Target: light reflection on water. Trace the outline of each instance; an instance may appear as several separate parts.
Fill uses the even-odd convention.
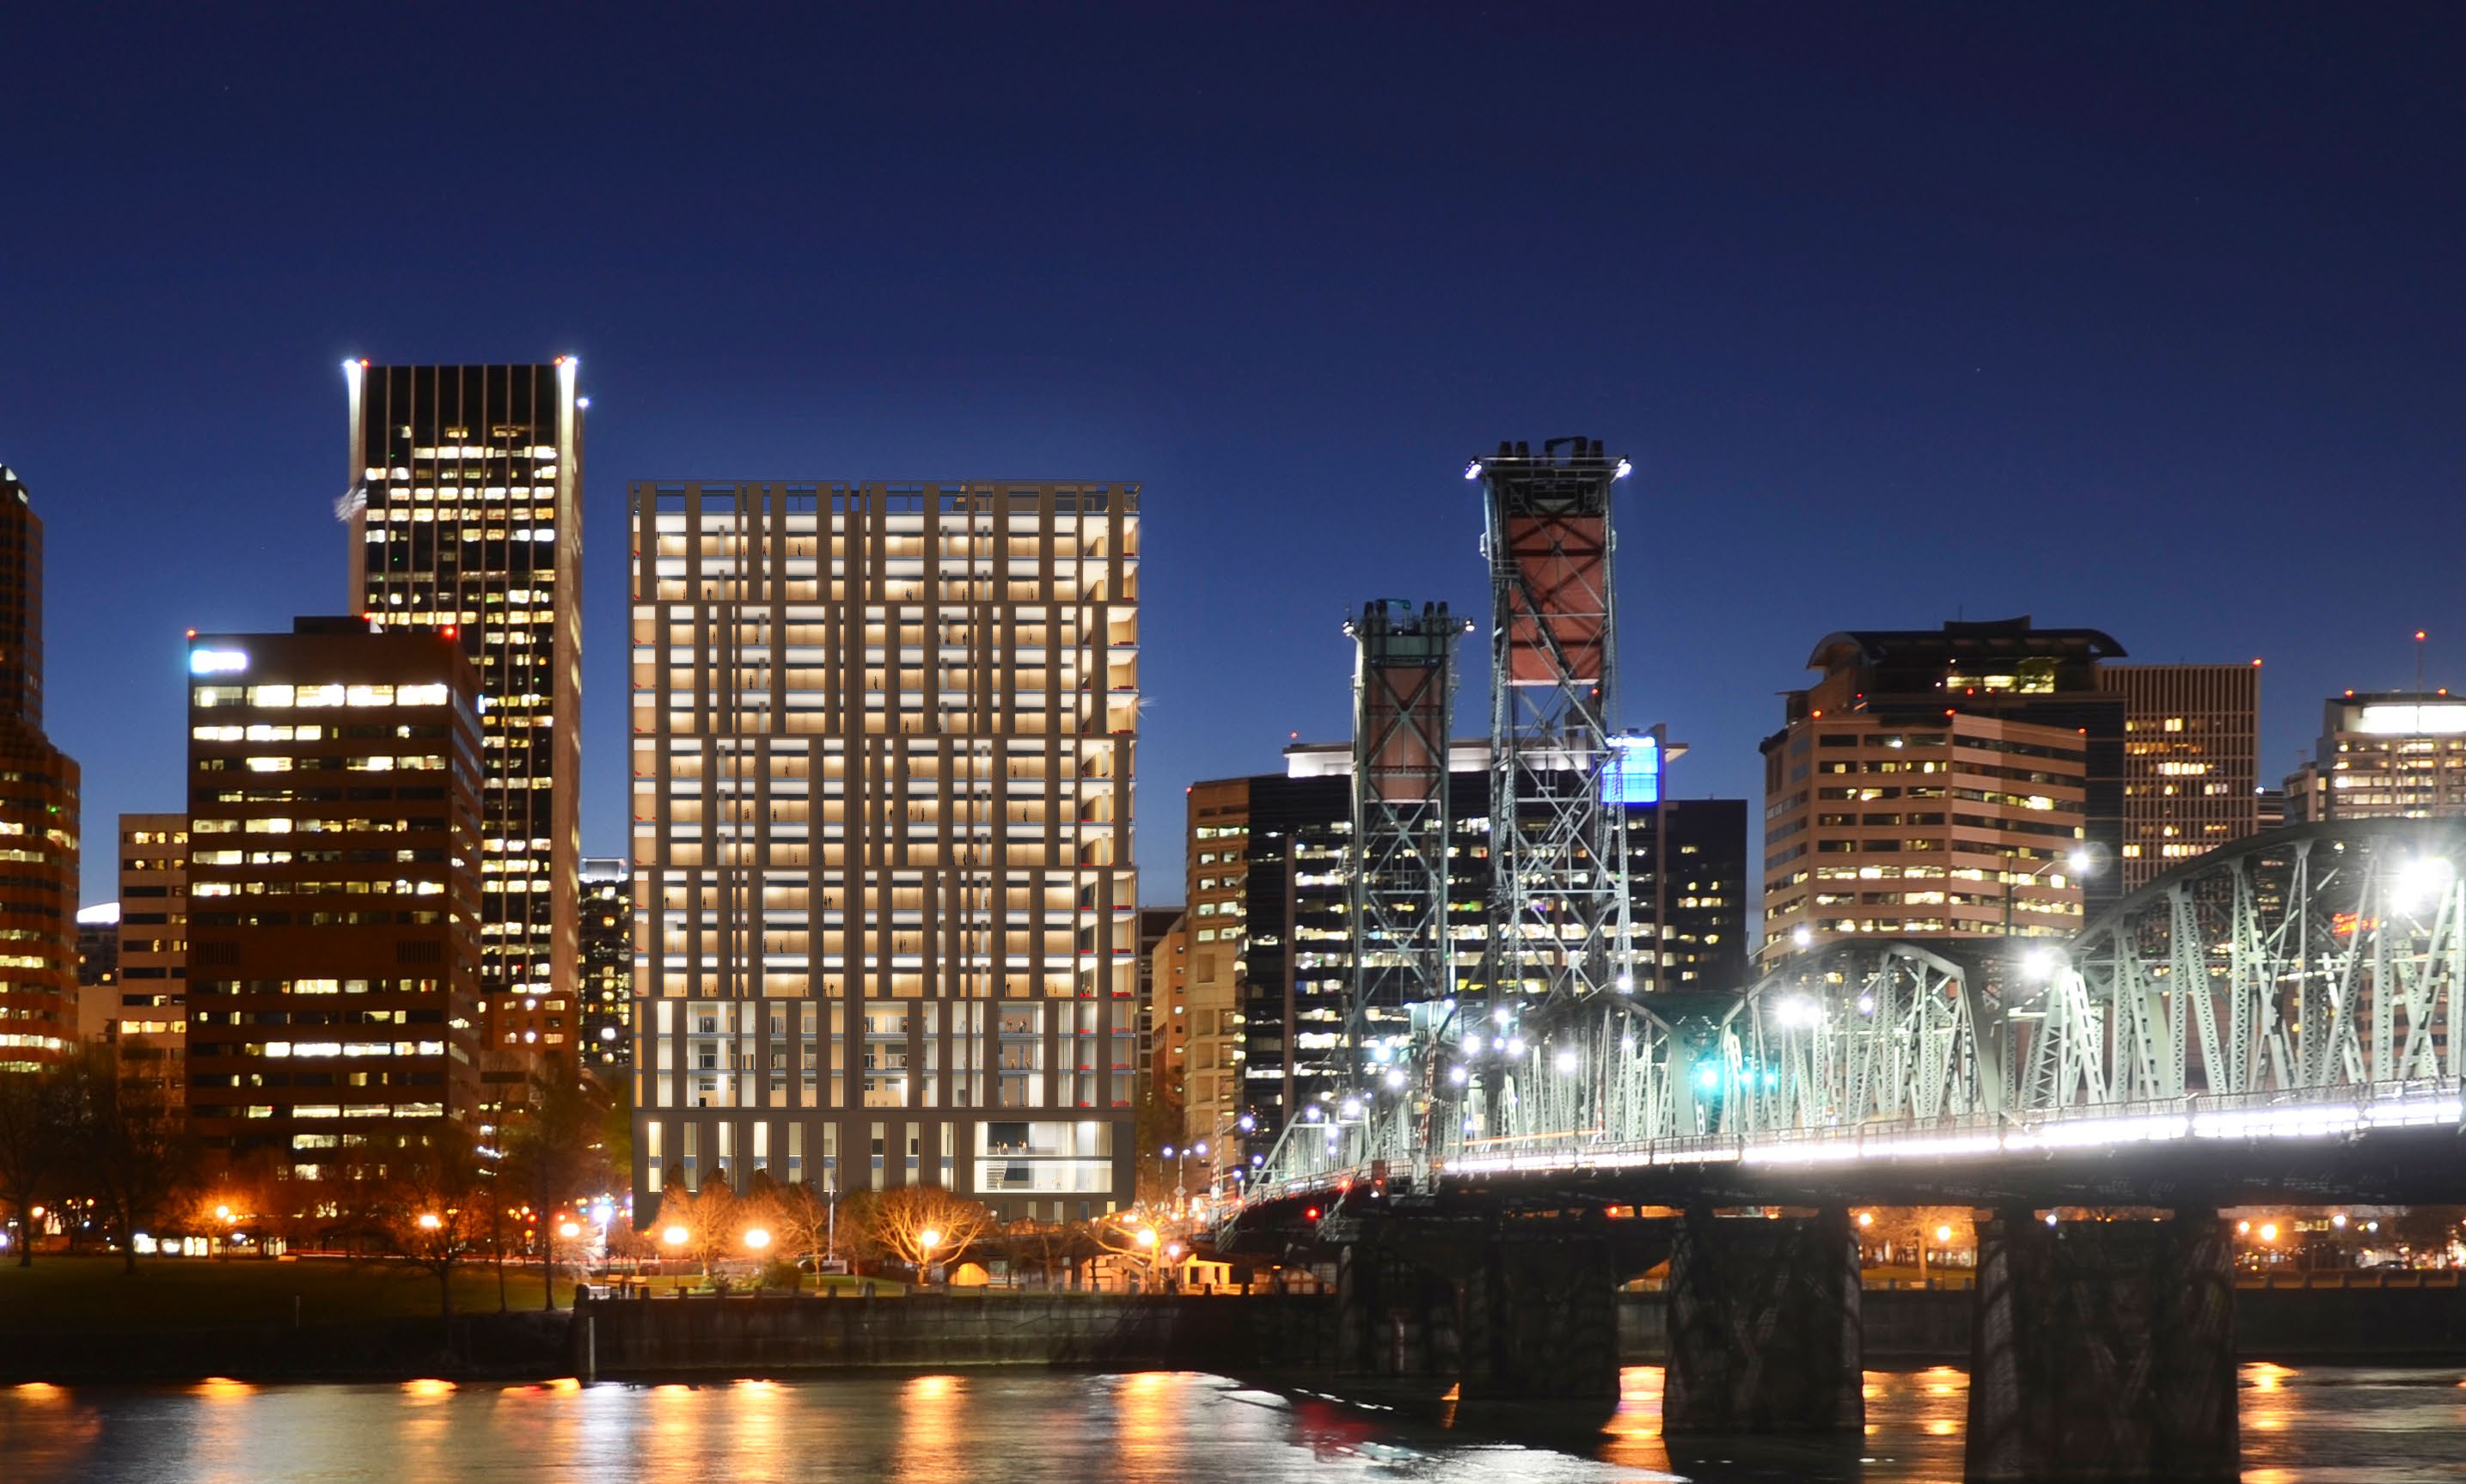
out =
[[[887,1480],[935,1484],[1152,1484],[1223,1477],[1255,1484],[1353,1479],[1441,1484],[1574,1484],[1682,1476],[1707,1484],[1790,1479],[1923,1484],[1960,1479],[1967,1378],[1955,1368],[1866,1373],[1868,1426],[1864,1437],[1665,1439],[1660,1426],[1661,1368],[1625,1371],[1622,1403],[1600,1430],[1551,1431],[1547,1417],[1485,1417],[1451,1404],[1389,1411],[1257,1389],[1212,1375],[1157,1372],[1105,1376],[1009,1370],[676,1384],[256,1386],[221,1381],[170,1390],[26,1385],[0,1390],[0,1453],[10,1484],[479,1484],[569,1476],[602,1484]],[[2466,1374],[2455,1368],[2288,1367],[2253,1363],[2240,1372],[2247,1484],[2392,1484],[2466,1475]],[[1542,1442],[1501,1440],[1529,1427]]]

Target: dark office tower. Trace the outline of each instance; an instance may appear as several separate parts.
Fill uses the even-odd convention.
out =
[[[1746,800],[1664,799],[1656,807],[1658,834],[1647,835],[1652,821],[1630,825],[1630,833],[1656,839],[1660,858],[1634,870],[1659,873],[1649,892],[1659,917],[1657,986],[1665,989],[1742,992],[1748,984],[1746,909],[1749,876]]]
[[[581,1054],[586,1063],[607,1066],[625,1064],[631,1056],[632,907],[631,866],[624,857],[588,857],[581,860],[579,932],[581,961],[577,987]]]
[[[519,1080],[533,1052],[572,1050],[578,1027],[578,791],[581,429],[575,357],[544,365],[383,366],[345,363],[349,404],[348,492],[341,508],[350,531],[350,607],[388,625],[435,627],[456,635],[479,674],[482,750],[482,965],[488,1081],[499,1091]]]
[[[1287,748],[1285,773],[1198,783],[1187,792],[1188,845],[1186,1136],[1241,1158],[1265,1153],[1292,1111],[1358,1086],[1361,1068],[1345,1057],[1345,1023],[1356,975],[1351,747],[1305,743]],[[1745,984],[1746,801],[1663,799],[1658,738],[1625,739],[1602,787],[1604,806],[1619,810],[1637,996],[1665,990],[1737,992]],[[1493,866],[1489,755],[1485,742],[1458,739],[1447,747],[1447,831],[1454,843],[1446,883],[1448,941],[1459,984],[1480,972]]]
[[[412,1120],[470,1118],[480,1101],[476,1070],[480,907],[480,740],[475,674],[454,639],[427,627],[384,631],[358,617],[298,619],[291,633],[197,635],[191,638],[188,1048],[191,1129],[209,1150],[228,1159],[262,1153],[308,1181],[408,1133]]]
[[[42,528],[23,483],[7,466],[0,466],[0,835],[11,859],[0,875],[0,1071],[31,1069],[63,1060],[77,1036],[78,958],[77,938],[79,796],[78,766],[53,745],[42,728]]]
[[[2244,664],[2106,665],[2098,672],[2101,688],[2126,698],[2120,886],[2135,891],[2163,872],[2260,829],[2257,736],[2261,669],[2257,661]]]

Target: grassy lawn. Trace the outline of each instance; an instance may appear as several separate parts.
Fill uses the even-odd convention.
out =
[[[274,1260],[141,1259],[137,1275],[124,1276],[118,1257],[64,1257],[44,1255],[31,1269],[0,1264],[0,1336],[67,1331],[156,1330],[253,1323],[291,1323],[297,1299],[300,1323],[308,1324],[436,1315],[439,1297],[434,1275],[404,1264],[323,1258]],[[456,1312],[495,1312],[499,1303],[495,1270],[474,1264],[458,1272],[454,1283]],[[504,1298],[509,1307],[538,1309],[542,1303],[538,1273],[507,1269]],[[570,1284],[561,1276],[556,1289],[560,1309],[571,1303]]]

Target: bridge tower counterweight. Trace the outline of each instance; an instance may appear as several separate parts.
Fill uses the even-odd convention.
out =
[[[1448,759],[1457,638],[1468,627],[1443,604],[1424,605],[1418,613],[1402,600],[1377,600],[1344,627],[1356,642],[1352,815],[1355,860],[1349,906],[1354,926],[1353,983],[1346,1030],[1356,1072],[1362,1057],[1397,1055],[1409,1038],[1409,1007],[1450,998],[1455,988],[1447,919],[1451,821]]]
[[[1575,437],[1548,441],[1536,457],[1526,443],[1508,444],[1466,471],[1484,485],[1493,610],[1491,675],[1491,897],[1484,978],[1492,1000],[1571,1001],[1603,990],[1632,989],[1625,811],[1611,804],[1618,756],[1614,728],[1615,625],[1611,497],[1628,463],[1606,455],[1600,441]]]

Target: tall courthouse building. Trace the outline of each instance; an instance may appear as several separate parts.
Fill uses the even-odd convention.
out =
[[[1131,831],[1138,698],[1138,488],[1115,483],[839,484],[835,483],[638,483],[633,489],[632,727],[637,1209],[652,1210],[665,1185],[771,1176],[839,1191],[931,1184],[990,1203],[1007,1219],[1097,1216],[1131,1198],[1138,923]]]

